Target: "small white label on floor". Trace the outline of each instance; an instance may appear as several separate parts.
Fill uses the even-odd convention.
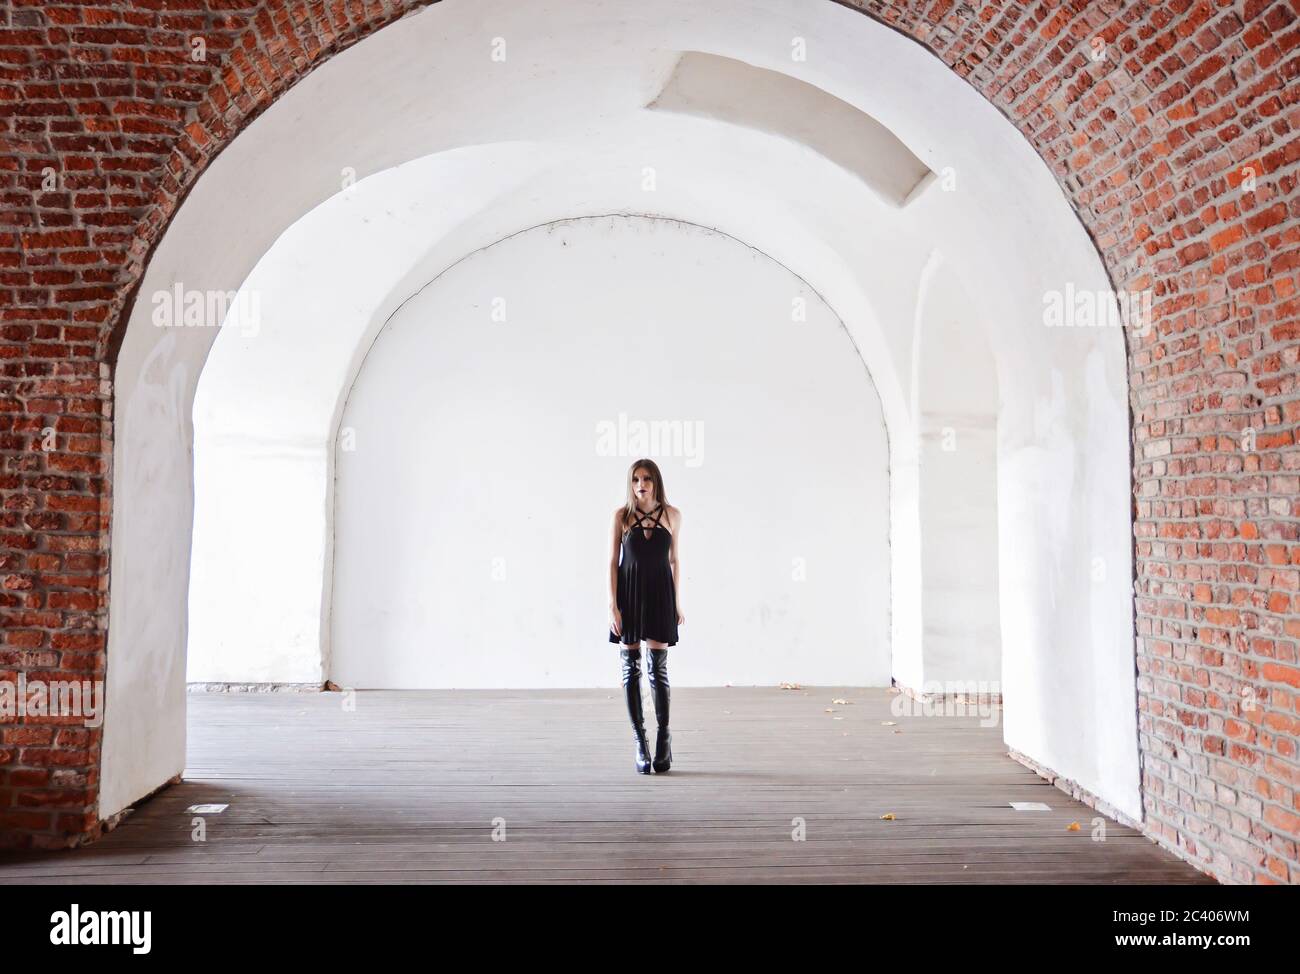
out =
[[[1009,803],[1014,809],[1021,811],[1051,811],[1050,806],[1041,802],[1021,802],[1013,801]]]
[[[189,807],[186,811],[189,813],[212,814],[221,813],[229,807],[228,804],[197,804]]]

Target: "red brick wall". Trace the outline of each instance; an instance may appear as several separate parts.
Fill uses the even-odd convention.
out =
[[[1155,292],[1155,328],[1130,342],[1139,706],[1146,828],[1154,838],[1227,881],[1300,883],[1300,732],[1300,542],[1297,538],[1300,317],[1300,201],[1296,193],[1300,122],[1299,2],[1027,3],[940,1],[854,4],[926,45],[995,104],[1041,153],[1092,235],[1117,289]],[[111,499],[111,367],[141,269],[187,190],[220,148],[311,67],[424,1],[132,0],[1,0],[0,5],[0,356],[0,497],[4,508],[0,541],[0,680],[26,673],[103,675],[108,598],[108,521]],[[95,836],[100,732],[32,720],[0,724],[0,844],[58,846]],[[194,36],[206,43],[206,59],[192,59]]]

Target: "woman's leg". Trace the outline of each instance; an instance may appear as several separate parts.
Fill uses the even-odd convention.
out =
[[[653,699],[658,730],[653,761],[654,772],[665,772],[671,767],[671,736],[669,730],[669,718],[670,688],[667,671],[667,661],[668,649],[664,643],[647,640],[648,652],[648,677]]]
[[[644,722],[641,687],[641,652],[639,644],[623,645],[620,651],[622,667],[622,680],[628,712],[634,731],[636,742],[635,766],[639,773],[647,774],[651,772],[651,757]]]

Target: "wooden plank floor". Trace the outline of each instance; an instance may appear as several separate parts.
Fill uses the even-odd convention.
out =
[[[635,774],[630,730],[619,690],[357,692],[355,712],[343,710],[343,694],[190,694],[186,779],[145,803],[104,839],[83,849],[0,856],[0,883],[360,883],[533,882],[1214,883],[1134,831],[1107,820],[1104,842],[1091,839],[1095,811],[1067,797],[1006,755],[999,726],[981,727],[979,717],[891,716],[885,689],[677,688],[673,690],[673,771],[660,777]],[[225,813],[206,815],[206,841],[194,841],[188,805],[229,802]],[[1045,801],[1049,812],[1016,812],[1009,801]],[[806,822],[806,840],[792,839],[796,817]],[[493,820],[504,821],[505,841],[493,841]]]

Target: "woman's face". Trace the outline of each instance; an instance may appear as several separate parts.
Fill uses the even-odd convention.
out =
[[[650,502],[654,500],[654,484],[649,471],[644,468],[638,468],[633,472],[632,484],[634,495],[639,503]]]

